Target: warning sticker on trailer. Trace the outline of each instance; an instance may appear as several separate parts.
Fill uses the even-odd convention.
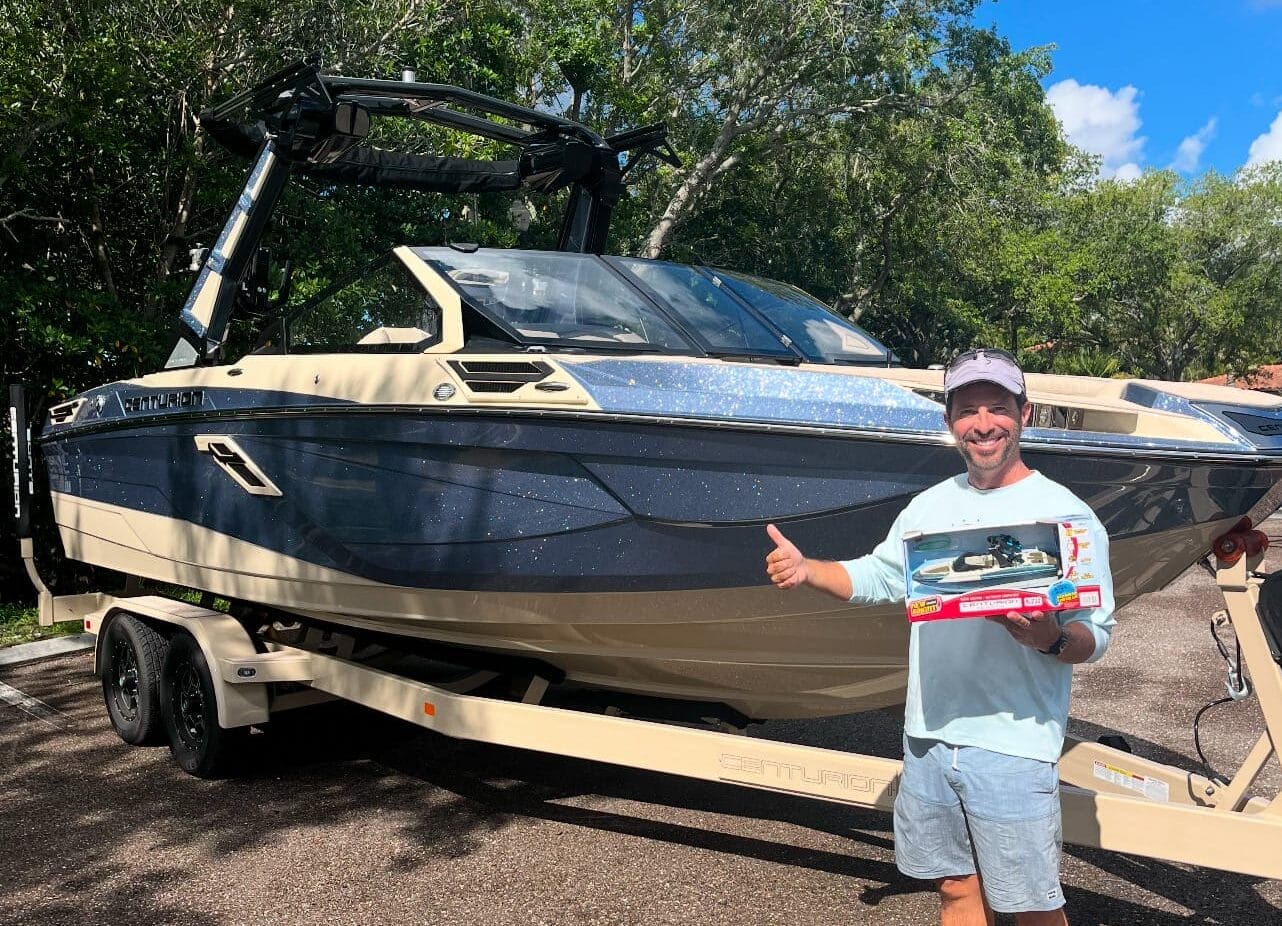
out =
[[[1095,778],[1135,792],[1152,801],[1166,803],[1170,800],[1169,785],[1163,781],[1139,775],[1095,759],[1093,763]]]

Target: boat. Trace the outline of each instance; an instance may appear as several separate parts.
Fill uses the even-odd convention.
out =
[[[952,592],[994,587],[1021,587],[1020,583],[1036,582],[1043,585],[1046,579],[1058,575],[1060,570],[1058,558],[1037,548],[1022,549],[1018,561],[1002,557],[995,551],[968,553],[927,562],[914,571],[912,577],[916,584]]]
[[[455,660],[520,659],[582,688],[717,709],[748,719],[836,715],[902,703],[909,628],[901,606],[853,606],[805,589],[782,593],[765,579],[766,523],[776,523],[811,557],[850,558],[870,551],[913,495],[963,468],[942,416],[942,371],[904,368],[883,344],[799,289],[743,272],[605,254],[610,214],[633,167],[648,156],[674,159],[660,126],[604,138],[576,123],[455,87],[331,76],[304,65],[282,71],[201,119],[218,139],[253,158],[248,181],[183,308],[176,345],[164,370],[91,389],[48,410],[39,434],[58,528],[67,556],[153,582],[178,584],[229,600],[239,620],[342,629],[445,651]],[[1033,419],[1023,436],[1024,460],[1088,502],[1109,532],[1118,605],[1172,581],[1243,517],[1256,524],[1282,504],[1282,399],[1210,385],[1029,374]],[[446,190],[566,190],[567,212],[556,251],[407,243],[307,303],[267,299],[259,244],[279,192],[292,176]],[[469,162],[369,148],[371,118],[417,118],[514,146],[512,161]],[[256,348],[227,357],[229,318],[267,315]]]

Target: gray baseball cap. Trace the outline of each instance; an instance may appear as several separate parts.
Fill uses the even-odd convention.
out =
[[[961,353],[951,361],[945,372],[944,387],[946,396],[961,387],[977,382],[987,382],[997,385],[1018,396],[1023,396],[1026,390],[1023,374],[1013,356],[1004,350],[987,348],[978,348]]]

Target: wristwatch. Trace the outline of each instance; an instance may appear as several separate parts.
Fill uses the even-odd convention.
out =
[[[1047,655],[1056,656],[1060,655],[1069,643],[1069,637],[1062,629],[1059,636],[1049,648],[1039,651]]]

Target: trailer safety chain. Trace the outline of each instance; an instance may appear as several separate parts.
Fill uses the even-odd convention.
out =
[[[1252,687],[1242,670],[1241,648],[1235,637],[1235,654],[1231,656],[1219,632],[1220,628],[1232,623],[1226,610],[1219,610],[1211,617],[1210,630],[1217,649],[1226,664],[1226,679],[1225,684],[1227,695],[1205,704],[1195,715],[1192,726],[1195,749],[1207,777],[1219,787],[1227,787],[1229,780],[1214,770],[1205,755],[1200,740],[1200,721],[1205,713],[1216,706],[1245,699],[1252,694]]]
[[[1218,651],[1225,662],[1227,675],[1225,686],[1230,700],[1242,700],[1250,696],[1252,692],[1251,683],[1242,670],[1241,648],[1235,637],[1235,656],[1230,656],[1228,650],[1219,633],[1220,628],[1231,624],[1227,610],[1219,610],[1213,616],[1211,622],[1211,632]]]

